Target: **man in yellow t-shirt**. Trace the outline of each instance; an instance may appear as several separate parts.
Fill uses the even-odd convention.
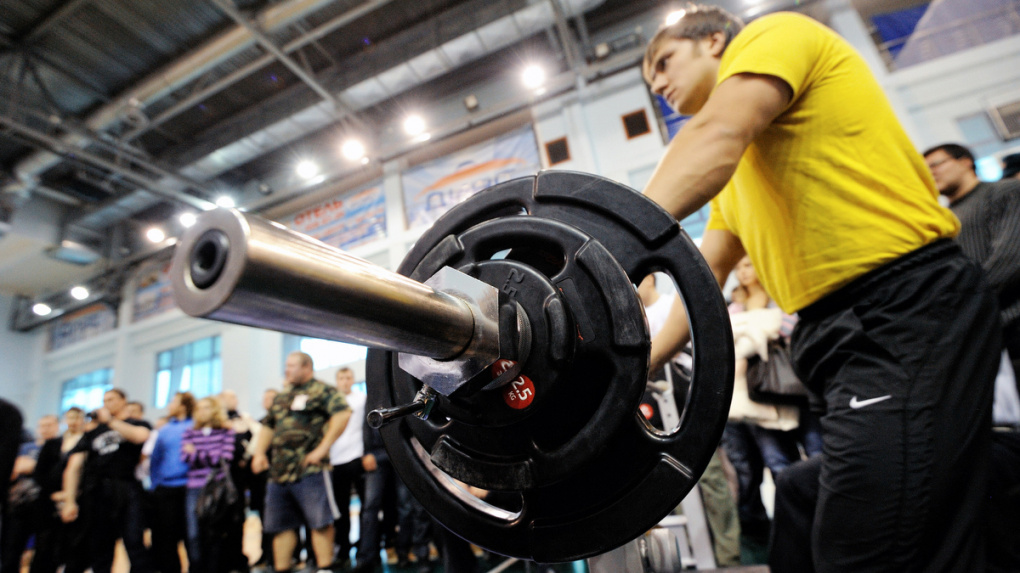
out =
[[[747,26],[715,6],[690,6],[678,22],[660,29],[645,52],[644,73],[650,87],[680,113],[693,115],[670,144],[644,192],[680,220],[711,201],[711,216],[700,248],[721,285],[742,255],[749,255],[765,288],[784,311],[801,315],[792,343],[796,369],[814,395],[813,405],[823,411],[824,455],[786,469],[778,478],[771,564],[773,571],[983,571],[984,560],[980,513],[985,481],[990,409],[999,337],[995,300],[979,268],[968,261],[950,239],[960,228],[955,216],[937,204],[934,182],[863,59],[835,33],[801,14],[783,13],[765,16]],[[657,368],[686,342],[689,332],[682,305],[677,304],[666,327],[652,342],[652,368]]]

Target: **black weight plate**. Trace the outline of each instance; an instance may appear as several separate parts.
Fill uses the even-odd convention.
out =
[[[445,258],[432,257],[418,265],[411,276],[420,281],[449,265],[504,290],[510,300],[519,303],[530,318],[534,347],[518,379],[524,387],[519,401],[513,387],[470,393],[459,391],[448,398],[439,396],[435,410],[444,416],[439,422],[408,419],[409,429],[438,465],[459,479],[485,489],[515,490],[548,485],[570,474],[601,452],[623,423],[631,421],[645,388],[649,341],[637,295],[626,274],[601,244],[573,227],[540,217],[505,217],[481,223],[456,236],[457,248],[444,249]],[[411,399],[421,384],[396,368],[393,383],[398,400]],[[569,311],[560,320],[565,326],[554,327],[556,306]],[[495,376],[486,371],[474,385],[482,388]],[[492,255],[509,250],[504,259],[492,260]],[[556,359],[556,354],[573,356],[570,361]],[[436,446],[442,444],[442,455],[436,456]]]
[[[605,552],[640,535],[669,513],[695,484],[717,446],[728,413],[733,378],[732,341],[728,317],[714,278],[692,242],[666,212],[633,190],[596,176],[566,172],[545,172],[538,175],[501,184],[476,194],[445,215],[417,242],[398,271],[405,274],[447,259],[461,246],[455,238],[475,226],[495,219],[519,217],[548,219],[569,225],[594,238],[635,284],[649,272],[660,271],[671,276],[689,312],[694,349],[694,374],[679,428],[671,432],[656,431],[642,421],[628,403],[619,405],[631,418],[614,430],[596,453],[556,482],[487,497],[491,504],[479,501],[437,468],[411,430],[415,423],[406,419],[383,428],[383,436],[395,468],[426,509],[457,534],[496,553],[545,562],[573,560]],[[394,356],[381,350],[368,352],[369,408],[388,407],[409,400],[407,380],[394,373]],[[593,332],[597,336],[632,337],[626,324],[609,332]],[[576,310],[576,301],[566,303],[581,332],[585,319]],[[611,280],[611,271],[599,280]]]

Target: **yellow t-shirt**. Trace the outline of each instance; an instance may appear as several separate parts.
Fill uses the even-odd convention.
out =
[[[960,224],[950,211],[937,205],[937,190],[926,165],[901,127],[887,99],[862,58],[837,34],[807,17],[792,13],[777,13],[754,21],[736,36],[720,61],[718,83],[738,73],[753,73],[779,77],[794,90],[790,106],[747,148],[730,182],[712,202],[708,229],[728,229],[740,238],[764,287],[784,311],[794,313],[866,272],[937,239],[956,235]]]

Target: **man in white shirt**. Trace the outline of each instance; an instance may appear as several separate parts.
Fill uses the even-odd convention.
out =
[[[348,367],[341,367],[336,374],[336,388],[344,397],[352,411],[351,417],[344,431],[330,449],[330,462],[332,466],[333,489],[340,511],[340,517],[334,522],[335,545],[338,550],[336,562],[349,566],[350,552],[352,545],[350,539],[350,493],[353,485],[360,500],[364,500],[364,488],[362,458],[364,452],[362,431],[365,418],[366,394],[353,388],[355,380],[353,371]]]

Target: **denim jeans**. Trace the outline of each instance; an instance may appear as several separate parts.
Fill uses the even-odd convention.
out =
[[[365,487],[365,494],[361,510],[360,524],[361,528],[357,554],[357,559],[359,563],[380,558],[380,550],[382,535],[382,521],[379,515],[384,506],[387,484],[393,478],[393,469],[389,462],[379,462],[376,470],[364,473]]]
[[[201,488],[188,488],[186,496],[186,545],[189,563],[197,564],[201,562],[201,540],[199,526],[199,522],[196,509],[199,496],[201,492]]]

